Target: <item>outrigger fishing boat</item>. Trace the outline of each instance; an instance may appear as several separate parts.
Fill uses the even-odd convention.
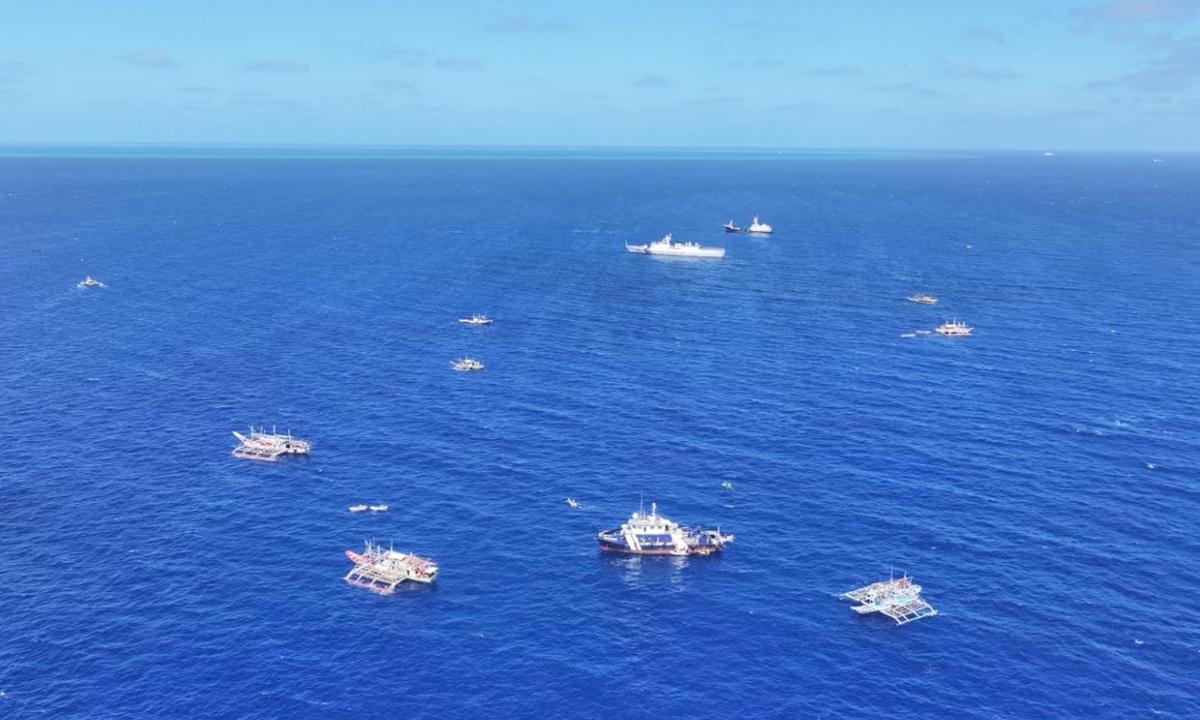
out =
[[[735,538],[732,534],[722,534],[719,528],[710,531],[699,527],[687,528],[658,515],[656,503],[652,503],[650,514],[646,514],[643,506],[633,513],[629,521],[618,528],[601,532],[597,536],[602,551],[635,554],[666,555],[685,555],[698,554],[705,555],[721,551],[726,543],[732,542]]]
[[[899,579],[892,577],[887,581],[882,581],[842,594],[838,598],[851,600],[860,604],[851,608],[860,615],[878,612],[893,619],[900,625],[919,619],[936,615],[937,611],[920,597],[922,588],[905,575]]]
[[[966,325],[966,323],[958,320],[954,320],[945,323],[939,327],[935,328],[935,332],[946,337],[969,337],[972,333],[973,327]]]
[[[276,461],[281,455],[293,454],[308,455],[311,450],[311,442],[291,436],[290,431],[286,434],[278,434],[273,427],[272,433],[266,433],[265,428],[256,429],[251,425],[249,437],[234,431],[233,435],[242,443],[231,452],[237,458],[270,461]]]
[[[423,583],[432,583],[436,578],[439,569],[434,561],[416,556],[410,553],[400,553],[391,548],[385,549],[370,540],[365,545],[365,551],[361,554],[346,549],[346,556],[354,563],[354,568],[343,578],[347,583],[382,594],[392,594],[397,585],[407,580]]]

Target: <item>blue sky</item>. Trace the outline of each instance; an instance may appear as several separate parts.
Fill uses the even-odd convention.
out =
[[[1104,2],[941,1],[873,2],[611,0],[592,3],[326,0],[79,2],[6,0],[0,25],[0,142],[611,146],[1200,151],[1200,0],[1119,0]]]

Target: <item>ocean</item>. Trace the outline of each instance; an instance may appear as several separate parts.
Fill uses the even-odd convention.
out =
[[[1200,718],[1200,538],[1200,156],[991,154],[738,157],[637,156],[193,157],[6,157],[0,163],[0,716],[7,718],[369,718]],[[674,521],[718,527],[738,537],[720,557],[684,558],[601,555],[594,534],[624,522],[643,500]],[[372,538],[438,561],[439,581],[379,596],[343,583],[349,550]],[[837,593],[906,571],[940,614],[902,627],[881,616],[857,616]],[[251,424],[286,429],[314,442],[313,456],[263,464],[232,458],[233,432]],[[728,248],[723,261],[650,257],[623,250],[665,235]],[[900,337],[956,318],[976,327],[972,338]],[[776,229],[771,238],[723,234],[720,225],[758,215]],[[482,373],[453,373],[448,361],[470,354],[487,364]],[[358,503],[390,503],[389,513],[350,515]],[[495,324],[471,329],[456,319],[485,312]],[[935,307],[905,301],[917,291],[940,297]],[[86,274],[108,287],[76,289]]]

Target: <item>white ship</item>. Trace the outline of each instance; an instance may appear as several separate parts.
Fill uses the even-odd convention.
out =
[[[646,514],[642,508],[632,514],[630,520],[618,528],[599,533],[597,537],[602,551],[635,554],[674,555],[709,554],[721,551],[725,544],[734,540],[734,535],[721,533],[720,529],[708,530],[699,527],[693,528],[684,527],[657,514],[656,504],[652,503],[651,513]]]
[[[494,321],[484,315],[475,314],[470,318],[460,318],[458,322],[474,326],[481,326],[490,324]]]
[[[971,335],[974,328],[959,320],[954,320],[945,323],[934,330],[939,334],[948,337],[967,337]]]
[[[644,245],[630,245],[625,242],[625,247],[630,252],[657,255],[696,257],[707,257],[722,258],[725,254],[725,248],[703,247],[698,244],[689,242],[672,242],[672,234],[669,233],[660,240]]]
[[[760,222],[758,216],[755,216],[751,225],[747,228],[747,232],[761,234],[769,234],[773,233],[773,228],[768,224]]]
[[[77,287],[81,289],[85,289],[99,287],[104,287],[103,283],[91,278],[89,275],[84,280],[77,283]]]

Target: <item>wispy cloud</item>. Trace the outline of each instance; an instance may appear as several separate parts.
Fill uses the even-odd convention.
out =
[[[1009,67],[986,68],[972,63],[954,63],[947,68],[946,75],[952,79],[991,81],[1015,79],[1021,77]]]
[[[571,24],[561,20],[534,20],[522,14],[501,19],[485,25],[484,29],[490,32],[510,34],[551,34],[571,32],[575,29]]]
[[[248,72],[280,74],[304,74],[308,72],[310,68],[308,64],[300,62],[281,60],[267,60],[242,64],[241,69]]]
[[[940,90],[912,81],[897,83],[878,86],[879,90],[925,99],[937,99],[946,97],[946,93]]]
[[[859,76],[863,74],[863,70],[859,66],[850,64],[843,64],[841,65],[824,68],[818,68],[811,71],[812,74],[817,75],[835,77],[842,77]]]
[[[1082,29],[1099,23],[1136,24],[1151,22],[1170,22],[1188,19],[1200,11],[1200,0],[1113,0],[1107,3],[1075,8],[1068,12],[1069,16],[1081,24]]]
[[[420,48],[400,46],[385,41],[365,50],[373,59],[397,62],[407,67],[430,67],[457,72],[472,71],[482,69],[484,64],[477,56],[462,54],[447,54]]]
[[[970,39],[983,42],[1005,43],[1006,35],[1002,32],[993,28],[978,26],[970,27],[963,31],[963,35]]]
[[[675,81],[667,77],[657,73],[646,73],[632,80],[633,86],[644,88],[662,88],[671,87],[677,85]]]
[[[1135,89],[1152,92],[1173,92],[1185,90],[1200,81],[1200,36],[1194,36],[1181,41],[1168,53],[1163,57],[1150,63],[1147,68],[1122,76],[1119,83]]]
[[[391,93],[400,93],[410,95],[418,95],[416,87],[410,82],[396,79],[379,79],[374,81],[375,87],[381,91]]]
[[[121,58],[134,65],[144,67],[154,67],[158,68],[173,67],[178,64],[168,53],[158,50],[142,50],[123,56]]]
[[[482,62],[478,57],[467,55],[437,55],[432,58],[432,65],[437,68],[458,72],[478,70],[482,67]]]

